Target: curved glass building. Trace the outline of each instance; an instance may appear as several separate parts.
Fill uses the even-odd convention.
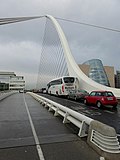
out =
[[[88,77],[95,81],[103,85],[110,86],[108,78],[103,66],[102,61],[98,59],[91,59],[93,60],[89,60],[83,63],[84,64],[91,66],[90,67],[88,76],[90,76]]]

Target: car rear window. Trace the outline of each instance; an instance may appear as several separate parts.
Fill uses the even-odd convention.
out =
[[[106,96],[114,96],[112,92],[106,92]]]
[[[106,97],[110,96],[114,96],[112,92],[96,92],[96,96],[108,96]]]

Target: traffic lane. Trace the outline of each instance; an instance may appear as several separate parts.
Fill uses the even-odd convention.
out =
[[[23,99],[23,95],[21,94],[15,94],[1,101],[0,102],[0,148],[12,147],[26,145],[33,145],[35,144],[28,118],[27,111],[26,113],[25,105]]]
[[[120,105],[117,106],[117,110],[113,110],[111,107],[107,107],[104,109],[100,109],[96,107],[91,105],[87,106],[82,103],[79,100],[79,102],[71,100],[67,100],[69,99],[53,96],[46,94],[40,94],[40,95],[50,99],[69,108],[74,110],[91,118],[97,120],[110,126],[114,127],[118,135],[119,133],[120,135]]]
[[[74,160],[72,159],[77,160],[81,159],[82,160],[86,159],[90,159],[94,160],[99,159],[99,155],[91,148],[88,145],[86,141],[88,140],[84,139],[86,140],[81,139],[77,136],[78,130],[76,132],[71,124],[64,124],[62,123],[63,119],[63,117],[57,117],[53,116],[54,112],[50,112],[38,102],[34,99],[28,95],[25,95],[25,100],[27,104],[36,132],[39,139],[39,142],[42,149],[45,160],[67,160],[65,159]]]

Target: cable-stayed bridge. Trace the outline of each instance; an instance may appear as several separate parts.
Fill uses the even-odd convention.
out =
[[[71,160],[86,159],[104,159],[104,157],[108,159],[119,159],[120,153],[120,148],[118,140],[120,136],[120,132],[119,121],[120,118],[119,113],[119,106],[118,111],[106,110],[101,111],[100,109],[97,109],[92,106],[88,107],[81,103],[74,102],[64,99],[59,99],[59,97],[49,97],[48,95],[44,96],[38,95],[33,93],[25,94],[15,93],[17,94],[11,94],[7,94],[8,98],[1,94],[0,109],[0,155],[1,159],[19,159],[18,156],[19,155],[21,159],[45,159],[49,160],[58,159],[67,159]],[[84,89],[88,91],[97,90],[111,90],[119,99],[120,95],[120,90],[113,88],[104,86],[97,83],[88,78],[80,69],[74,59],[65,36],[60,26],[54,17],[47,15],[45,16],[28,17],[12,18],[8,18],[0,19],[0,25],[25,21],[44,17],[46,18],[46,22],[41,55],[39,70],[37,85],[38,88],[46,86],[47,82],[52,79],[58,77],[67,75],[72,76],[78,77],[80,84],[80,88]],[[76,136],[76,134],[81,137],[87,137],[88,144],[86,143],[86,139],[83,141]],[[61,118],[57,119],[59,116],[63,118],[62,122],[66,125],[63,126],[61,122]],[[31,96],[33,96],[38,102],[34,101]],[[51,112],[46,112],[46,108],[50,111]],[[93,149],[97,150],[97,154]],[[90,144],[91,148],[87,145]]]
[[[72,76],[76,76],[79,80],[80,88],[83,89],[88,90],[86,91],[90,92],[94,90],[107,90],[112,91],[117,98],[120,98],[120,89],[113,88],[111,87],[107,87],[96,82],[92,80],[83,73],[78,66],[73,57],[66,38],[64,33],[58,22],[57,22],[55,18],[49,15],[45,15],[47,16],[26,17],[16,18],[8,18],[0,19],[0,25],[4,25],[6,24],[19,22],[34,19],[46,17],[46,22],[44,36],[43,40],[41,57],[40,61],[38,78],[37,83],[37,88],[40,88],[46,86],[46,85],[51,79],[67,75]]]

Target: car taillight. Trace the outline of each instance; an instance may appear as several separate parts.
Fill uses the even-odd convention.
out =
[[[104,101],[104,98],[100,99],[103,101]]]
[[[104,97],[104,100],[107,101],[108,100],[107,97]]]
[[[104,101],[106,99],[102,97],[102,99],[100,100]]]
[[[62,85],[62,92],[64,92],[64,85]]]

